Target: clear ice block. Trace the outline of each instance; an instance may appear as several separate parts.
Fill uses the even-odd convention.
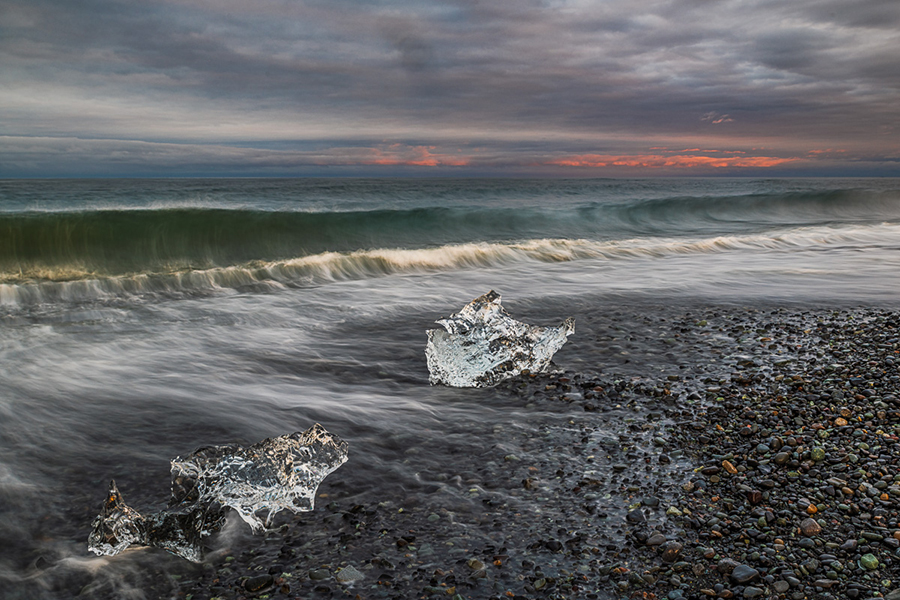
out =
[[[557,327],[543,327],[527,325],[511,318],[501,305],[501,296],[492,290],[472,301],[456,314],[437,321],[444,329],[427,330],[426,358],[432,385],[441,384],[456,387],[489,387],[516,375],[527,369],[532,372],[541,372],[547,369],[553,356],[565,343],[574,330],[574,318],[569,318]]]
[[[297,512],[312,511],[317,488],[324,478],[348,460],[348,445],[317,424],[306,431],[264,440],[247,448],[236,445],[204,447],[184,457],[171,460],[172,495],[167,509],[146,518],[124,503],[114,481],[98,517],[94,520],[88,542],[90,550],[99,555],[115,555],[132,545],[160,547],[194,562],[202,560],[203,540],[223,526],[226,508],[233,508],[257,532],[268,526],[275,514],[285,509]],[[256,515],[259,511],[267,511],[265,522]]]

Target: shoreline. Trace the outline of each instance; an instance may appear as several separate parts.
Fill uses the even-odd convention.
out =
[[[420,488],[389,490],[375,498],[371,492],[349,489],[339,471],[322,485],[316,511],[282,516],[265,536],[253,536],[235,521],[215,540],[205,563],[196,566],[160,552],[128,551],[133,572],[123,580],[98,575],[65,580],[65,591],[85,597],[121,597],[123,590],[140,591],[148,598],[469,598],[804,598],[900,596],[900,535],[900,484],[892,479],[900,462],[898,380],[900,312],[889,309],[748,308],[723,306],[650,311],[641,305],[586,326],[591,338],[578,341],[585,364],[593,351],[602,370],[594,375],[584,368],[512,379],[491,389],[459,392],[535,410],[533,423],[484,423],[478,448],[460,447],[449,428],[445,435],[423,435],[403,455],[414,465],[420,451],[447,455],[445,473],[422,473]],[[568,364],[565,346],[557,362]]]

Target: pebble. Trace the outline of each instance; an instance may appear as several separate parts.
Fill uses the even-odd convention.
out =
[[[734,560],[730,558],[723,558],[718,561],[716,566],[716,570],[723,575],[730,575],[735,569],[739,564]]]
[[[822,532],[822,528],[817,521],[811,518],[807,518],[800,522],[800,529],[803,535],[810,537],[817,535]]]
[[[738,584],[746,584],[759,578],[759,573],[756,569],[744,564],[738,564],[733,570],[730,575],[731,579]]]
[[[646,545],[651,546],[658,546],[663,544],[667,541],[665,535],[659,532],[653,532],[648,538],[645,543]]]
[[[872,554],[865,554],[859,558],[858,563],[861,568],[868,570],[874,570],[878,568],[879,564],[877,557]]]
[[[269,588],[274,586],[274,578],[270,575],[267,574],[248,578],[248,579],[244,581],[243,588],[249,592],[258,593],[266,590]]]
[[[662,553],[661,558],[664,563],[674,563],[679,557],[683,547],[682,543],[671,541],[662,546]]]

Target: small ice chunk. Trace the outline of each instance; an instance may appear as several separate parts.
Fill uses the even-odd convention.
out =
[[[225,508],[233,507],[255,532],[270,524],[274,515],[285,509],[297,512],[313,510],[316,489],[324,478],[348,460],[348,444],[316,424],[306,431],[264,440],[247,448],[235,445],[204,447],[185,457],[171,460],[172,495],[167,509],[146,518],[125,504],[113,480],[100,514],[94,520],[88,542],[89,549],[98,555],[115,555],[132,545],[160,547],[189,560],[199,562],[202,558],[204,539],[220,529],[225,521]],[[265,523],[255,513],[267,510]]]
[[[500,295],[492,290],[472,301],[456,314],[437,321],[444,329],[427,330],[426,358],[432,385],[441,384],[456,387],[489,387],[516,375],[527,369],[532,372],[541,372],[547,369],[553,356],[565,343],[574,330],[574,318],[567,319],[558,327],[531,326],[512,319],[501,306]]]
[[[352,584],[360,580],[365,578],[364,574],[350,564],[341,570],[334,578],[340,583],[347,584]]]
[[[114,480],[109,484],[109,491],[100,513],[94,520],[89,538],[89,548],[98,555],[114,555],[121,552],[131,545],[146,545],[147,527],[145,519],[136,511],[125,504]]]
[[[116,555],[131,546],[151,546],[163,548],[174,554],[195,562],[202,560],[202,540],[224,524],[224,511],[219,507],[198,505],[178,507],[145,517],[124,503],[115,481],[111,481],[108,495],[99,515],[95,518],[88,542],[89,549],[99,555]]]

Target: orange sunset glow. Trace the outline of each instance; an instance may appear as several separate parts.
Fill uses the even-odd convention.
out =
[[[700,155],[681,155],[665,156],[656,154],[644,155],[616,155],[584,154],[551,160],[545,164],[568,167],[587,167],[591,168],[608,167],[642,167],[652,169],[656,168],[671,167],[685,169],[709,167],[713,168],[742,167],[762,168],[778,166],[798,160],[797,158],[782,158],[763,156],[753,157],[741,156],[719,157]]]
[[[372,149],[367,153],[372,156],[360,158],[358,164],[365,165],[400,166],[425,166],[429,167],[444,166],[464,166],[470,164],[470,159],[465,157],[431,152],[436,148],[432,147],[417,146],[404,150],[397,144],[386,150],[378,149]]]

